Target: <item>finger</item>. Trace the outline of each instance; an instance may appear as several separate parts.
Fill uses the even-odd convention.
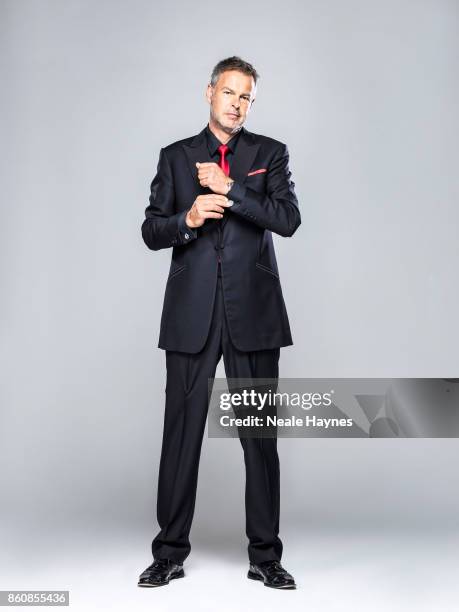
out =
[[[217,209],[222,211],[223,212],[228,206],[229,205],[225,202],[221,202],[217,201],[219,202],[211,202],[206,206],[206,210],[213,210],[213,209],[217,210]],[[208,209],[207,207],[208,205]]]
[[[202,198],[202,203],[220,206],[224,207],[228,207],[232,206],[233,202],[232,200],[228,200],[225,196],[221,196],[216,194],[208,194],[210,195],[198,196]],[[207,186],[206,184],[202,186]]]
[[[219,219],[223,217],[223,214],[214,212],[206,211],[201,215],[201,216],[205,218],[217,218]]]
[[[229,206],[230,204],[229,205],[230,200],[224,196],[222,195],[215,195],[214,198],[214,200],[218,205],[223,206]]]
[[[227,197],[223,195],[219,194],[204,194],[199,196],[198,197],[199,200],[205,202],[215,202],[219,204],[219,205],[223,205],[227,202],[229,201]]]
[[[208,168],[213,166],[218,167],[220,167],[214,162],[197,162],[196,164],[198,168],[204,168],[202,169]]]
[[[209,204],[204,207],[206,208],[201,208],[202,211],[212,211],[217,212],[224,213],[224,208],[215,204]]]
[[[215,212],[223,215],[224,213],[224,209],[220,207],[215,207],[206,211],[207,212]]]
[[[224,202],[229,201],[227,197],[221,194],[215,194],[204,194],[198,197],[202,198],[204,200],[214,201],[213,200],[220,202]]]

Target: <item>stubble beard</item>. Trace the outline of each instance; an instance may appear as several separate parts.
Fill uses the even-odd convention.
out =
[[[211,116],[212,120],[219,128],[220,129],[229,135],[233,135],[237,133],[242,127],[243,123],[239,124],[236,126],[232,127],[223,125],[216,117],[211,110]]]

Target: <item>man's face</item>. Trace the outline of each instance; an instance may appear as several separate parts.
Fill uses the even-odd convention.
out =
[[[230,134],[238,131],[245,121],[255,97],[255,85],[253,77],[245,74],[236,70],[231,70],[221,73],[217,82],[213,88],[209,83],[207,89],[206,96],[210,106],[210,116],[214,123],[221,129]]]

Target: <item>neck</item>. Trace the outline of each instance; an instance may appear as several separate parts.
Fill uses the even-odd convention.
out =
[[[222,144],[226,144],[241,128],[238,128],[233,131],[227,132],[218,124],[210,117],[208,125],[211,131]]]

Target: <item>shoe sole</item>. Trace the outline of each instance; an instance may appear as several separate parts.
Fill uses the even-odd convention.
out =
[[[296,589],[296,584],[291,584],[281,585],[277,586],[268,584],[265,581],[263,577],[258,574],[254,573],[249,570],[247,576],[250,579],[259,581],[263,581],[265,587],[268,587],[277,589],[281,589],[292,590]]]
[[[169,584],[170,580],[176,579],[177,578],[181,578],[185,576],[184,570],[180,570],[182,571],[176,573],[176,574],[171,575],[167,581],[162,583],[141,583],[139,582],[137,586],[140,587],[144,587],[151,588],[163,586]]]

